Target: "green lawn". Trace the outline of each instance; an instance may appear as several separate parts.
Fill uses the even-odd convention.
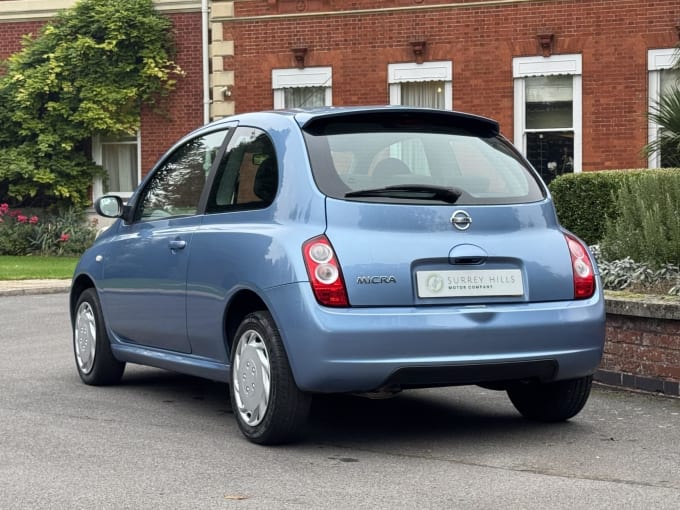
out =
[[[72,277],[78,258],[76,257],[51,257],[29,256],[0,256],[0,280],[46,279],[68,279]]]

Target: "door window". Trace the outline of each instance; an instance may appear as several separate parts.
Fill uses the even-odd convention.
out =
[[[142,221],[150,221],[155,219],[196,214],[202,191],[208,174],[225,137],[227,130],[222,130],[198,137],[187,142],[172,153],[155,173],[145,188],[138,213],[138,219]]]

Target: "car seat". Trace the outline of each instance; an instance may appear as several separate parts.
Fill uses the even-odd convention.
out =
[[[408,166],[401,160],[393,157],[389,157],[378,162],[374,168],[373,173],[373,177],[383,178],[398,175],[403,175],[410,174],[411,172]]]
[[[278,185],[278,172],[275,158],[271,156],[260,164],[256,172],[253,185],[253,191],[256,196],[267,203],[271,203],[275,197]]]

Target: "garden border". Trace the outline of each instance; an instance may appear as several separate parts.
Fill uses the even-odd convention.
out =
[[[680,299],[661,296],[650,296],[620,292],[606,292],[606,337],[603,360],[595,375],[595,380],[603,384],[648,392],[652,392],[680,398]]]

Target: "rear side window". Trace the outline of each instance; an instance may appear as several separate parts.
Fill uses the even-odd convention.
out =
[[[238,127],[228,144],[226,153],[219,164],[208,200],[207,207],[207,213],[215,213],[236,210],[258,209],[266,207],[272,203],[278,189],[278,171],[277,160],[273,144],[264,131],[250,127]]]
[[[363,117],[358,115],[350,120],[328,118],[305,127],[305,136],[315,179],[321,191],[334,198],[385,202],[420,202],[419,194],[410,195],[403,189],[416,188],[451,188],[460,194],[456,204],[501,204],[534,202],[546,197],[544,189],[533,171],[504,139],[482,124],[466,128],[464,118],[456,124],[457,117],[451,116],[452,124],[446,124],[440,116],[435,124],[425,117],[419,120],[411,116],[406,123],[391,119],[390,115]],[[398,186],[403,190],[395,196],[388,193],[361,196],[360,191],[381,189]]]

